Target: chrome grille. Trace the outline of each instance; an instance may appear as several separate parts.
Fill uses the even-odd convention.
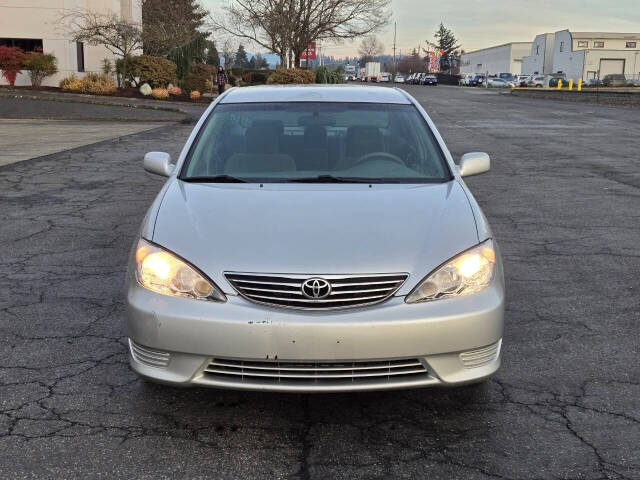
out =
[[[422,363],[416,358],[374,361],[322,362],[296,362],[262,361],[213,358],[204,371],[205,376],[226,381],[247,383],[310,384],[341,384],[359,382],[373,382],[377,383],[403,379],[428,376],[428,372]]]
[[[256,303],[265,304],[288,308],[319,310],[350,308],[382,302],[394,294],[402,285],[408,277],[406,273],[394,274],[347,275],[308,275],[225,272],[225,277],[239,294],[243,297]],[[314,279],[326,280],[330,285],[330,292],[326,298],[317,299],[307,297],[302,290],[302,286],[305,281]]]

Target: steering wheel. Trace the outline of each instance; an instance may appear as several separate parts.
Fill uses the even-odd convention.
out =
[[[374,152],[365,155],[356,160],[354,166],[360,165],[360,164],[373,161],[378,158],[383,158],[387,160],[390,160],[403,166],[406,166],[405,162],[397,156],[386,152]]]

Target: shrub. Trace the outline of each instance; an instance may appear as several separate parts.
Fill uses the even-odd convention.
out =
[[[21,68],[24,60],[24,54],[20,48],[16,47],[10,47],[0,46],[0,70],[2,70],[2,75],[12,87],[14,86],[17,75],[21,72]]]
[[[109,76],[101,74],[90,73],[81,79],[82,85],[82,93],[96,94],[100,95],[111,94],[116,91],[116,86],[114,80]]]
[[[232,75],[237,76],[242,76],[242,75],[244,72],[244,68],[240,67],[232,67],[230,72]],[[227,72],[228,73],[229,75],[229,72]]]
[[[72,74],[72,75],[60,81],[59,86],[62,90],[66,91],[75,92],[81,92],[83,86],[82,79],[77,77],[77,76]]]
[[[195,101],[200,99],[201,95],[199,91],[195,90],[192,90],[189,95],[190,99]]]
[[[193,64],[190,73],[194,75],[203,77],[209,79],[216,74],[216,67],[212,65],[204,64]]]
[[[151,94],[155,99],[159,100],[163,100],[169,98],[169,92],[167,89],[161,88],[157,88],[153,89]]]
[[[29,71],[32,86],[36,87],[40,87],[44,78],[55,74],[58,72],[57,59],[53,54],[45,54],[38,52],[29,52],[24,55],[23,68]]]
[[[191,93],[193,91],[197,91],[201,92],[207,90],[207,83],[211,84],[206,77],[190,74],[183,81],[182,87],[187,93]]]
[[[234,75],[227,73],[227,77],[230,85],[232,86],[236,86],[238,84],[237,79]]]
[[[102,62],[102,73],[106,75],[110,75],[115,72],[114,71],[114,67],[110,59],[106,58],[104,58]]]
[[[251,84],[266,84],[268,77],[268,72],[263,72],[249,71],[242,74],[242,81]]]
[[[300,69],[277,69],[268,79],[266,84],[311,84],[315,82],[315,75],[313,71]]]
[[[172,87],[168,89],[169,94],[171,95],[178,96],[182,94],[182,92],[181,88],[176,86],[172,86]]]
[[[344,71],[341,66],[333,70],[326,66],[321,66],[316,69],[315,74],[315,79],[316,83],[321,84],[337,84],[344,83]]]
[[[154,88],[163,87],[176,80],[177,65],[163,57],[158,57],[147,55],[142,55],[129,58],[125,77],[132,85],[137,86],[143,83],[147,83]],[[124,59],[119,59],[116,63],[118,72],[122,72],[124,65]]]

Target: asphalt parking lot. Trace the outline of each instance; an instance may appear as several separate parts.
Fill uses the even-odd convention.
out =
[[[640,479],[640,255],[637,248],[640,237],[640,110],[517,98],[478,89],[407,86],[431,114],[455,157],[470,151],[487,151],[492,157],[492,172],[468,181],[492,226],[504,257],[508,291],[503,368],[485,386],[359,394],[292,395],[172,388],[142,382],[128,369],[122,286],[127,254],[147,207],[162,181],[142,172],[142,155],[151,149],[177,153],[192,127],[176,124],[0,168],[0,460],[0,478],[185,478],[387,479],[392,478],[465,479]]]

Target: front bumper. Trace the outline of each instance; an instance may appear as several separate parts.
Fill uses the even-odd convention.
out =
[[[489,288],[476,294],[426,303],[406,304],[403,297],[394,297],[381,304],[362,308],[328,312],[314,312],[273,308],[254,304],[238,296],[228,295],[227,302],[221,303],[169,297],[145,290],[132,277],[128,277],[127,294],[128,333],[133,346],[141,348],[139,355],[130,355],[132,369],[139,374],[156,381],[185,386],[197,385],[224,388],[300,392],[378,390],[443,385],[457,385],[479,381],[493,374],[500,367],[504,306],[504,285],[500,274]],[[351,378],[346,374],[338,381],[321,377],[310,379],[291,379],[286,376],[215,375],[206,371],[213,360],[232,364],[261,362],[258,367],[272,372],[285,362],[289,369],[292,364],[341,367],[352,361],[357,366],[362,362],[398,364],[403,360],[417,360],[424,368],[424,374],[377,376],[370,378]]]

